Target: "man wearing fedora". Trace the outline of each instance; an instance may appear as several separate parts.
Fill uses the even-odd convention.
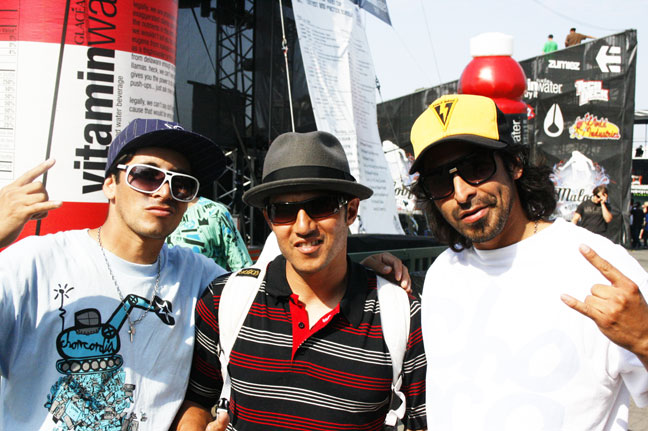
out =
[[[40,237],[27,237],[0,253],[0,430],[127,430],[167,430],[183,400],[189,375],[194,333],[192,316],[195,304],[205,287],[224,271],[212,261],[186,248],[167,248],[163,241],[177,226],[188,204],[197,195],[200,183],[209,184],[224,171],[226,158],[214,143],[171,122],[161,120],[137,119],[130,123],[114,140],[108,150],[103,191],[108,200],[108,216],[100,228],[61,232]]]
[[[243,198],[246,203],[263,210],[264,216],[275,234],[282,254],[262,269],[247,270],[217,279],[212,283],[196,306],[196,342],[190,382],[185,401],[177,419],[177,430],[222,430],[231,422],[231,429],[267,431],[289,429],[318,430],[328,429],[380,430],[390,407],[392,375],[391,361],[382,330],[377,288],[400,289],[397,285],[382,285],[376,274],[350,261],[347,255],[348,228],[356,218],[360,201],[372,196],[372,190],[356,182],[352,175],[342,146],[333,135],[323,132],[282,134],[271,144],[264,163],[262,182],[248,191]],[[218,401],[223,381],[217,345],[225,322],[219,320],[219,307],[227,284],[234,290],[254,276],[264,277],[229,353],[228,380],[232,382],[228,414],[220,414],[214,422],[209,409]],[[419,303],[410,296],[404,300],[410,327],[405,350],[401,389],[406,398],[404,423],[407,429],[426,429],[425,406],[425,359],[420,333]]]
[[[604,238],[561,219],[548,221],[556,205],[554,186],[550,179],[551,169],[530,163],[527,147],[514,143],[507,120],[492,99],[480,96],[452,94],[436,99],[412,126],[411,137],[416,159],[410,171],[420,173],[415,192],[424,204],[435,236],[451,247],[434,261],[425,278],[422,302],[422,328],[427,357],[427,414],[438,430],[627,430],[629,395],[641,406],[648,404],[648,308],[642,294],[648,286],[648,276],[626,250]]]

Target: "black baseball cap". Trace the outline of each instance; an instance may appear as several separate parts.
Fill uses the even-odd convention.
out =
[[[105,173],[106,178],[119,156],[127,152],[132,152],[145,147],[155,147],[168,148],[176,151],[186,157],[191,167],[191,174],[197,178],[202,185],[207,185],[219,178],[224,172],[229,160],[215,143],[202,135],[186,130],[178,123],[157,119],[135,119],[124,129],[118,134],[109,147]]]

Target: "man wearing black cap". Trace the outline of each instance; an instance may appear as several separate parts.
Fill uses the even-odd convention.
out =
[[[426,276],[422,302],[422,329],[427,358],[427,413],[440,430],[514,429],[583,430],[626,429],[629,392],[640,406],[648,404],[648,307],[642,295],[648,285],[648,277],[637,262],[620,246],[562,219],[547,221],[556,204],[550,169],[532,165],[528,159],[528,148],[513,143],[507,121],[491,99],[470,95],[447,95],[435,100],[416,121],[410,134],[416,158],[411,171],[421,173],[415,191],[425,205],[435,236],[451,247],[433,262]]]
[[[348,229],[356,217],[360,201],[371,196],[372,190],[354,181],[341,143],[333,135],[323,132],[282,134],[272,144],[265,158],[262,183],[249,190],[243,198],[246,203],[261,209],[276,236],[282,254],[265,267],[247,269],[213,282],[196,306],[196,343],[191,378],[185,402],[177,421],[177,430],[225,429],[228,422],[236,430],[285,430],[382,429],[383,422],[393,426],[396,415],[402,416],[407,429],[426,429],[424,398],[425,357],[420,336],[419,303],[396,286],[389,284],[361,266],[350,262],[346,253]],[[385,331],[397,326],[388,316],[392,309],[400,311],[410,329],[401,331],[403,368],[392,366],[398,355]],[[250,304],[243,312],[238,328],[233,328],[228,292],[237,292],[240,298],[254,284]],[[399,379],[395,386],[406,403],[392,400],[403,408],[390,411],[391,386],[396,368]],[[229,406],[229,415],[221,414],[213,423],[209,410],[219,399],[222,410]],[[381,298],[382,293],[402,296],[404,302],[391,301],[387,307]]]
[[[197,195],[200,183],[209,184],[223,172],[226,158],[214,143],[171,122],[139,119],[130,123],[115,139],[109,148],[103,190],[109,202],[108,217],[99,229],[60,232],[42,237],[28,237],[0,253],[0,359],[1,385],[0,430],[123,430],[130,429],[167,430],[185,394],[194,335],[192,315],[196,301],[205,287],[224,271],[212,261],[186,248],[167,248],[163,241],[177,226],[189,202]]]

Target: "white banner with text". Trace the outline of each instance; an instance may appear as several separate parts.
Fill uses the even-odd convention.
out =
[[[293,0],[293,8],[309,91],[318,130],[329,132],[336,136],[343,145],[350,163],[351,172],[357,181],[373,189],[374,195],[360,206],[359,218],[351,227],[353,233],[380,233],[399,234],[403,233],[397,214],[393,183],[387,161],[383,152],[377,125],[375,93],[375,75],[360,9],[349,0]]]

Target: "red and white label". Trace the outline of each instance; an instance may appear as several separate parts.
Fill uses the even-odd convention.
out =
[[[41,233],[81,227],[94,227],[103,222],[106,212],[106,199],[101,189],[103,181],[108,146],[115,136],[134,118],[150,118],[173,119],[177,9],[177,0],[140,0],[124,2],[115,0],[72,0],[67,11],[65,0],[4,0],[0,16],[0,186],[4,186],[22,173],[46,158],[47,152],[58,161],[48,174],[47,187],[51,199],[65,201],[64,207],[53,212],[43,222]]]

